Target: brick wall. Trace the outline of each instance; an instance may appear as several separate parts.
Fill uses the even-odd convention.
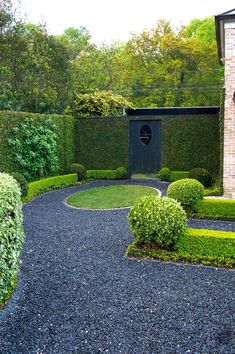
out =
[[[235,91],[235,24],[230,23],[225,30],[225,87],[226,91],[225,100],[224,125],[224,166],[223,175],[224,195],[235,198],[235,103],[233,100],[233,95]]]

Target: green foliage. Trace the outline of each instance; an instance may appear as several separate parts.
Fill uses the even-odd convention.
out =
[[[41,134],[40,127],[42,126],[46,129],[48,126],[48,119],[50,120],[49,127],[53,126],[53,138],[56,134],[57,147],[55,153],[55,158],[58,159],[58,173],[63,174],[67,169],[68,165],[74,161],[74,118],[69,116],[57,115],[45,115],[20,112],[0,111],[0,134],[1,138],[0,151],[0,171],[9,172],[7,173],[17,172],[22,173],[22,167],[16,160],[16,153],[17,155],[16,147],[12,148],[8,143],[9,139],[13,139],[17,136],[24,146],[34,139],[30,137],[26,142],[22,142],[23,136],[21,130],[21,126],[30,121],[34,127],[33,130],[38,131],[37,134]],[[12,131],[16,129],[17,133],[12,134]],[[37,143],[38,148],[41,143]],[[31,156],[30,160],[33,160],[33,156]],[[25,156],[26,151],[22,152]],[[40,152],[40,158],[43,156]],[[31,146],[33,150],[35,148]]]
[[[158,194],[157,190],[147,186],[120,185],[109,185],[107,186],[102,186],[102,187],[86,189],[78,192],[70,196],[67,200],[68,204],[79,208],[92,209],[104,209],[129,207],[133,205],[138,199],[144,196],[151,195],[156,195]]]
[[[63,188],[69,186],[71,186],[77,184],[77,174],[67,174],[69,175],[56,176],[47,178],[33,182],[29,183],[29,188],[27,196],[23,198],[23,201],[26,202],[30,200],[34,197],[43,193],[46,192],[56,189]]]
[[[138,243],[136,241],[128,246],[126,254],[127,256],[132,257],[149,259],[153,259],[161,261],[171,262],[184,263],[199,264],[209,266],[232,268],[235,268],[235,263],[234,258],[223,257],[223,256],[219,257],[207,256],[197,255],[176,251],[174,252],[160,249],[146,248],[140,248]]]
[[[229,258],[233,259],[235,264],[235,232],[216,231],[212,230],[196,229],[187,229],[186,233],[180,237],[177,243],[177,250],[184,253],[191,254],[197,256],[209,256],[207,257]]]
[[[16,181],[10,176],[6,174],[0,173],[0,304],[5,299],[10,290],[14,287],[19,267],[19,257],[23,243],[24,235],[22,221],[22,213],[21,194],[20,189]]]
[[[87,179],[102,180],[113,180],[117,179],[116,174],[116,170],[87,170],[86,177]]]
[[[2,0],[0,4],[0,70],[1,74],[0,87],[0,109],[20,110],[44,113],[62,113],[67,106],[73,107],[74,94],[89,94],[96,91],[110,91],[124,95],[126,99],[138,106],[146,107],[150,106],[196,106],[219,105],[219,92],[222,87],[223,70],[218,61],[213,17],[200,20],[194,20],[187,26],[175,32],[169,22],[161,20],[150,30],[145,30],[139,34],[135,34],[125,43],[118,43],[104,44],[98,47],[92,42],[89,32],[85,27],[67,28],[62,35],[56,36],[50,35],[45,26],[29,24],[15,16],[10,1]],[[102,101],[98,106],[102,105],[105,112],[107,108]],[[87,114],[87,108],[85,107],[81,114]]]
[[[101,117],[108,116],[122,116],[125,108],[132,108],[132,105],[125,98],[120,95],[115,94],[110,91],[95,91],[94,93],[88,94],[77,94],[75,99],[72,105],[68,107],[65,112],[72,115],[76,117],[86,117],[103,116]]]
[[[233,200],[229,200],[204,198],[203,200],[198,207],[197,212],[195,216],[200,218],[213,219],[220,219],[235,220],[235,201]]]
[[[170,181],[172,182],[182,179],[188,178],[188,171],[171,171],[170,177]]]
[[[213,186],[209,188],[205,188],[204,191],[204,197],[207,196],[221,196],[222,194],[221,188],[217,186]]]
[[[89,169],[115,169],[120,166],[128,167],[128,119],[125,117],[113,117],[111,118],[98,118],[76,119],[75,128],[75,156],[74,160],[78,161]]]
[[[68,52],[66,47],[54,37],[48,34],[46,28],[41,25],[28,24],[15,17],[14,12],[8,0],[9,5],[5,13],[8,17],[8,21],[3,21],[0,31],[0,42],[1,46],[0,61],[0,70],[1,74],[0,87],[0,109],[18,110],[45,113],[60,112],[65,108],[68,97],[68,91],[66,88],[69,78],[69,69],[70,65]],[[0,5],[0,12],[2,15],[2,1]]]
[[[207,188],[211,186],[212,182],[212,177],[209,172],[205,169],[201,168],[195,168],[191,170],[190,169],[188,176],[188,178],[195,179],[199,181],[203,186]]]
[[[33,119],[29,118],[20,124],[19,127],[12,127],[11,136],[8,140],[9,145],[13,151],[13,160],[19,165],[23,175],[29,180],[39,178],[55,172],[58,170],[57,145],[56,135],[55,131],[56,127],[50,119],[46,119],[38,126],[35,125]]]
[[[85,179],[86,175],[86,169],[83,165],[76,163],[74,163],[70,165],[68,169],[69,173],[76,173],[77,175],[77,180],[80,181]]]
[[[165,197],[162,198],[153,196],[148,196],[137,201],[130,211],[128,217],[131,229],[135,237],[137,242],[145,244],[157,244],[161,248],[174,246],[181,234],[185,233],[186,219],[186,214],[178,202],[172,199]]]
[[[171,171],[168,167],[163,167],[159,172],[159,176],[162,181],[168,181],[166,182],[170,181]]]
[[[174,182],[169,186],[168,187],[167,192],[167,196],[176,200],[188,211],[196,211],[204,195],[204,188],[202,184],[196,180],[187,178],[189,179],[182,179]]]
[[[118,167],[116,170],[116,179],[123,180],[128,178],[129,176],[127,171],[125,167]]]
[[[208,170],[212,175],[218,175],[219,167],[220,144],[219,123],[218,115],[209,115],[207,116],[202,116],[167,117],[162,119],[162,164],[167,166],[172,170],[181,170],[188,171],[195,167],[200,166]]]
[[[24,176],[18,173],[12,173],[11,175],[18,183],[20,187],[21,191],[21,196],[23,197],[27,195],[28,191],[28,183]]]

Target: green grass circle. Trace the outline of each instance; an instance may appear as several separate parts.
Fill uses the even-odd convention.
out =
[[[137,200],[144,196],[151,195],[158,195],[158,191],[154,188],[145,186],[121,185],[113,185],[109,186],[106,186],[85,190],[72,195],[68,198],[67,203],[72,206],[85,209],[107,209],[128,207],[132,206],[135,202]]]

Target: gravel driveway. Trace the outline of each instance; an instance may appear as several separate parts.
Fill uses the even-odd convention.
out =
[[[164,353],[168,354],[183,353],[219,353],[223,354],[235,352],[233,327],[234,321],[234,271],[209,267],[134,260],[125,258],[124,254],[127,247],[133,238],[128,225],[126,209],[103,211],[89,211],[73,209],[64,204],[65,198],[76,191],[95,186],[102,185],[109,182],[95,182],[88,185],[67,188],[42,195],[24,206],[24,217],[26,240],[22,255],[22,263],[18,287],[7,306],[0,313],[0,354],[54,353],[58,354],[119,353],[127,354]],[[235,222],[218,222],[191,220],[190,227],[205,227],[235,231]],[[167,185],[149,180],[140,183],[158,187],[164,192]],[[124,183],[141,184],[136,180]]]

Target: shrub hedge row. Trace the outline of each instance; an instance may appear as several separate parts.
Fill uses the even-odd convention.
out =
[[[10,176],[6,174],[0,173],[0,304],[2,304],[7,298],[15,286],[19,267],[19,257],[23,242],[24,236],[22,221],[22,213],[21,194],[19,186],[15,180]]]
[[[55,176],[32,182],[28,184],[28,195],[22,198],[24,202],[31,200],[34,197],[48,191],[74,185],[77,184],[77,174],[69,174],[67,175]]]
[[[12,129],[19,127],[20,123],[26,119],[32,118],[37,126],[42,124],[43,120],[50,118],[56,127],[56,132],[58,139],[58,146],[57,151],[59,162],[59,169],[54,174],[62,174],[71,163],[77,161],[83,165],[88,169],[115,169],[119,166],[123,166],[128,169],[128,138],[128,127],[129,123],[127,117],[85,118],[77,119],[67,115],[45,115],[20,112],[0,111],[0,134],[1,138],[0,155],[0,171],[9,172],[21,172],[18,165],[13,161],[12,156],[11,148],[8,143],[8,139],[12,136]],[[162,165],[167,166],[174,170],[190,170],[191,168],[200,166],[209,170],[212,174],[216,174],[219,169],[219,122],[216,116],[199,116],[168,117],[162,117]]]
[[[198,207],[197,212],[195,216],[200,218],[219,219],[235,220],[235,200],[228,200],[208,198],[204,198]]]
[[[187,230],[186,234],[180,237],[176,244],[176,251],[170,251],[159,249],[145,248],[141,248],[136,241],[129,245],[127,249],[126,255],[131,257],[152,259],[156,259],[162,261],[171,261],[181,263],[199,264],[231,268],[235,267],[235,232],[225,232],[210,230],[188,229]]]
[[[201,229],[194,229],[188,228],[185,235],[181,235],[177,243],[177,250],[181,252],[186,253],[203,256],[216,257],[227,257],[235,259],[235,233],[233,232],[217,231],[213,230]]]

